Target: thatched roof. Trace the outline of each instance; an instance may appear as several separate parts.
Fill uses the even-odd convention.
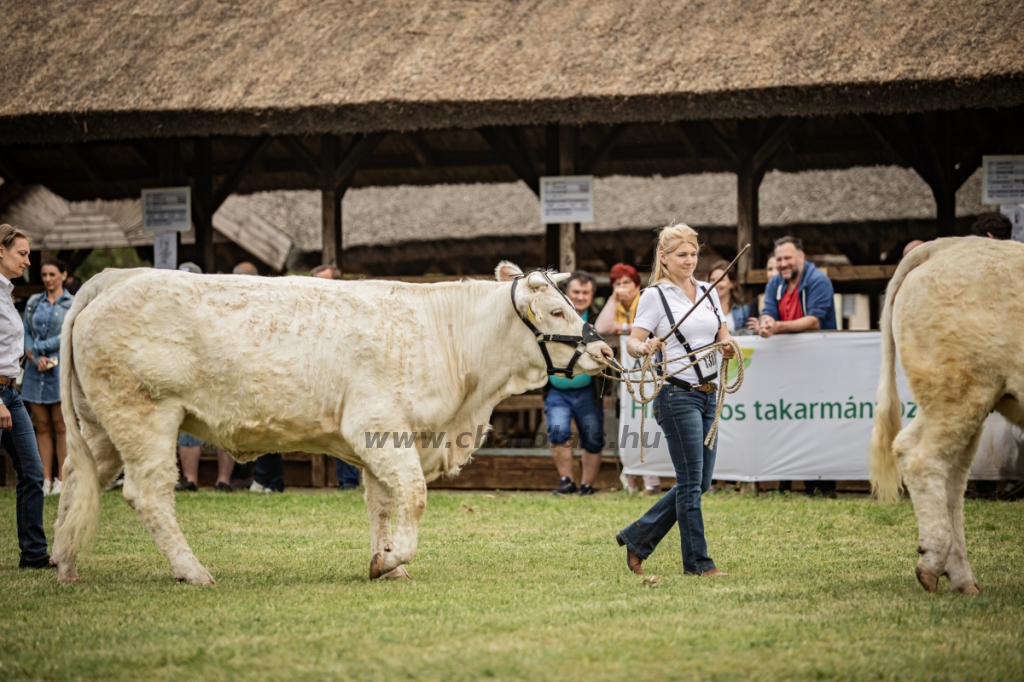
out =
[[[537,199],[522,183],[372,188],[348,191],[343,202],[344,247],[393,244],[412,241],[543,234]],[[760,223],[765,227],[800,224],[838,224],[935,218],[936,205],[929,187],[914,171],[894,166],[797,173],[768,172],[760,189]],[[652,229],[682,220],[696,227],[734,227],[736,223],[736,178],[730,173],[647,178],[620,176],[595,179],[595,222],[583,225],[583,233],[635,229]],[[321,249],[320,196],[316,191],[258,193],[237,199],[293,238],[297,250],[312,251]],[[957,192],[957,216],[974,216],[988,209],[981,204],[981,174],[978,170]]]
[[[5,140],[22,142],[177,135],[343,132],[566,123],[642,121],[904,111],[1011,106],[1024,102],[1024,4],[1016,0],[833,0],[721,0],[717,2],[574,0],[535,3],[361,0],[346,3],[277,1],[174,3],[157,0],[18,2],[2,2],[0,29],[0,126]]]
[[[153,233],[143,232],[141,199],[109,201],[101,200],[70,202],[41,186],[32,186],[0,216],[0,223],[8,223],[20,227],[29,235],[35,249],[53,251],[89,248],[108,248],[153,246]],[[215,241],[229,239],[277,270],[283,269],[294,241],[283,231],[270,224],[258,214],[251,213],[243,198],[231,196],[214,215]],[[181,244],[195,244],[195,233],[191,230],[182,234]]]

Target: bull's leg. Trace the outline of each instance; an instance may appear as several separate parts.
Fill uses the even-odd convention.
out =
[[[947,502],[952,532],[952,544],[945,568],[945,572],[950,581],[951,591],[969,594],[977,594],[979,590],[968,560],[965,539],[963,506],[968,474],[979,444],[984,427],[983,425],[953,463],[947,483]]]
[[[947,487],[953,462],[965,448],[977,429],[965,433],[959,429],[955,431],[945,426],[941,420],[921,415],[894,440],[894,448],[899,458],[906,485],[912,499],[919,530],[919,560],[916,567],[917,579],[926,590],[933,593],[937,590],[939,578],[945,571],[953,541],[953,528],[948,501]]]
[[[394,501],[390,490],[385,486],[368,470],[364,470],[365,497],[370,521],[371,549],[371,558],[383,554],[392,544],[392,533],[391,524],[394,511]],[[411,579],[404,566],[399,566],[382,577],[393,579]]]
[[[83,420],[81,430],[97,466],[99,485],[101,490],[115,477],[122,467],[122,463],[119,454],[107,435],[100,427]],[[73,582],[78,580],[76,563],[77,549],[62,546],[55,540],[53,559],[58,568],[58,582]],[[55,531],[59,530],[66,518],[77,488],[77,477],[70,459],[65,462],[64,473],[65,484],[61,494]],[[55,532],[55,538],[63,537],[59,532]]]
[[[123,495],[172,567],[174,577],[178,580],[203,585],[214,585],[215,581],[207,570],[199,563],[186,541],[176,521],[174,510],[174,487],[178,479],[176,448],[176,438],[182,414],[167,407],[140,405],[141,409],[135,420],[126,414],[116,423],[109,424],[108,433],[123,457],[125,468]]]
[[[387,488],[396,511],[395,528],[390,540],[372,556],[370,569],[370,579],[380,578],[412,560],[417,548],[418,525],[426,506],[426,484],[422,471],[418,450],[414,448],[386,448],[366,453],[362,460],[367,463],[366,472],[376,478],[376,485]]]

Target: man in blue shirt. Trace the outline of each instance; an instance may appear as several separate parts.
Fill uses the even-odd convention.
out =
[[[585,374],[577,374],[569,379],[562,376],[550,376],[544,397],[544,407],[553,459],[561,478],[555,494],[563,495],[577,493],[582,496],[594,494],[592,484],[600,468],[602,452],[605,443],[603,410],[595,394],[592,376]],[[597,312],[591,307],[597,284],[589,273],[576,270],[565,283],[566,293],[583,320],[592,324],[597,319]],[[583,447],[581,484],[578,489],[573,479],[572,450],[577,438],[571,433],[571,423],[574,418],[579,432],[578,443]]]
[[[801,240],[791,236],[785,236],[775,241],[775,256],[778,273],[768,281],[765,292],[764,307],[760,318],[759,335],[764,338],[769,338],[775,334],[838,329],[834,301],[834,289],[828,277],[811,263],[806,262]],[[835,497],[836,482],[831,480],[809,480],[804,482],[807,492],[811,495],[817,489],[827,496]],[[780,491],[790,490],[792,481],[780,481]]]

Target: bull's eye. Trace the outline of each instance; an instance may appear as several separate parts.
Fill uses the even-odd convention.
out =
[[[561,309],[557,309],[552,311],[551,315],[554,317],[564,317],[563,312]]]

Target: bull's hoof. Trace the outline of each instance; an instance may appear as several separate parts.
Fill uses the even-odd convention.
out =
[[[77,567],[73,564],[69,566],[58,564],[57,565],[57,577],[58,583],[76,583],[80,581],[77,571]]]
[[[966,583],[968,584],[961,585],[951,589],[951,592],[972,595],[976,595],[980,593],[980,591],[976,583]]]
[[[385,573],[385,557],[380,553],[375,553],[371,560],[369,574],[370,580],[375,580],[381,578]]]
[[[935,593],[937,590],[939,579],[938,577],[926,569],[919,565],[916,568],[917,579],[925,590],[930,593]]]
[[[395,569],[383,575],[382,578],[390,580],[412,580],[411,576],[407,571],[404,566],[400,566]]]
[[[187,582],[194,585],[205,586],[212,586],[216,585],[216,581],[208,571],[203,566],[199,566],[190,572],[184,575],[175,575],[175,579],[179,582]]]

